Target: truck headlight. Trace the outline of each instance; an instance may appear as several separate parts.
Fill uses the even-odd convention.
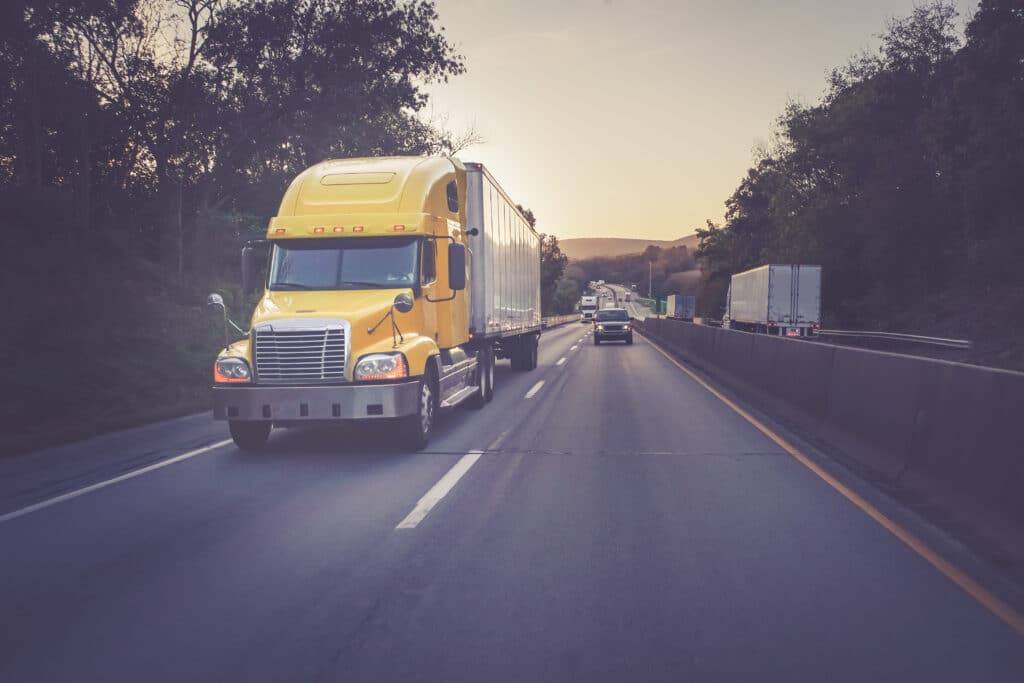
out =
[[[237,357],[223,357],[216,360],[214,366],[214,379],[216,383],[242,383],[249,382],[251,378],[251,374],[249,366],[245,359]]]
[[[598,330],[604,330],[604,325],[602,324],[598,324],[597,327]]]
[[[408,364],[404,355],[400,353],[381,353],[368,355],[361,357],[354,368],[353,377],[355,381],[367,381],[405,378],[409,376]]]

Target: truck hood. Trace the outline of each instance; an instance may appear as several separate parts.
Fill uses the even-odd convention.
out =
[[[252,325],[284,319],[309,318],[335,318],[347,320],[351,323],[353,330],[364,330],[378,322],[390,308],[396,295],[403,292],[413,294],[408,288],[388,289],[330,291],[266,291],[252,316]],[[396,320],[404,332],[414,332],[418,326],[416,322],[418,310],[422,308],[422,301],[407,314],[395,313]],[[376,334],[386,333],[390,339],[390,328],[386,323]]]

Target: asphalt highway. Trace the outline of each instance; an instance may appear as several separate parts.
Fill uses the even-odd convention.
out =
[[[592,344],[585,325],[569,324],[543,334],[538,369],[520,374],[499,363],[494,400],[481,411],[459,410],[443,415],[428,452],[407,454],[390,447],[387,427],[276,430],[265,453],[241,453],[227,439],[227,429],[204,414],[0,460],[0,681],[1024,681],[1024,638],[640,337],[634,345]]]
[[[642,320],[647,317],[653,315],[653,311],[634,299],[634,297],[639,297],[638,293],[630,290],[621,285],[607,285],[615,294],[619,306],[625,308],[631,317],[637,319]],[[630,297],[630,301],[625,300],[628,295]]]

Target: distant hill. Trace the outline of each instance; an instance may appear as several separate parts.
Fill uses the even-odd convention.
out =
[[[650,245],[662,248],[681,246],[686,246],[691,254],[696,251],[698,244],[698,239],[696,235],[691,235],[674,240],[650,240],[626,238],[572,238],[559,241],[560,249],[572,260],[580,260],[598,257],[614,257],[643,252]]]

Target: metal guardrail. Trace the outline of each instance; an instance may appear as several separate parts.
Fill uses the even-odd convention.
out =
[[[817,336],[829,336],[874,339],[881,339],[893,341],[899,341],[951,348],[962,349],[973,349],[973,342],[969,340],[947,339],[907,334],[887,332],[845,330],[831,330],[821,329],[817,331]]]
[[[542,328],[546,328],[574,321],[580,320],[580,314],[576,313],[572,314],[568,314],[559,316],[548,316],[542,318]]]

